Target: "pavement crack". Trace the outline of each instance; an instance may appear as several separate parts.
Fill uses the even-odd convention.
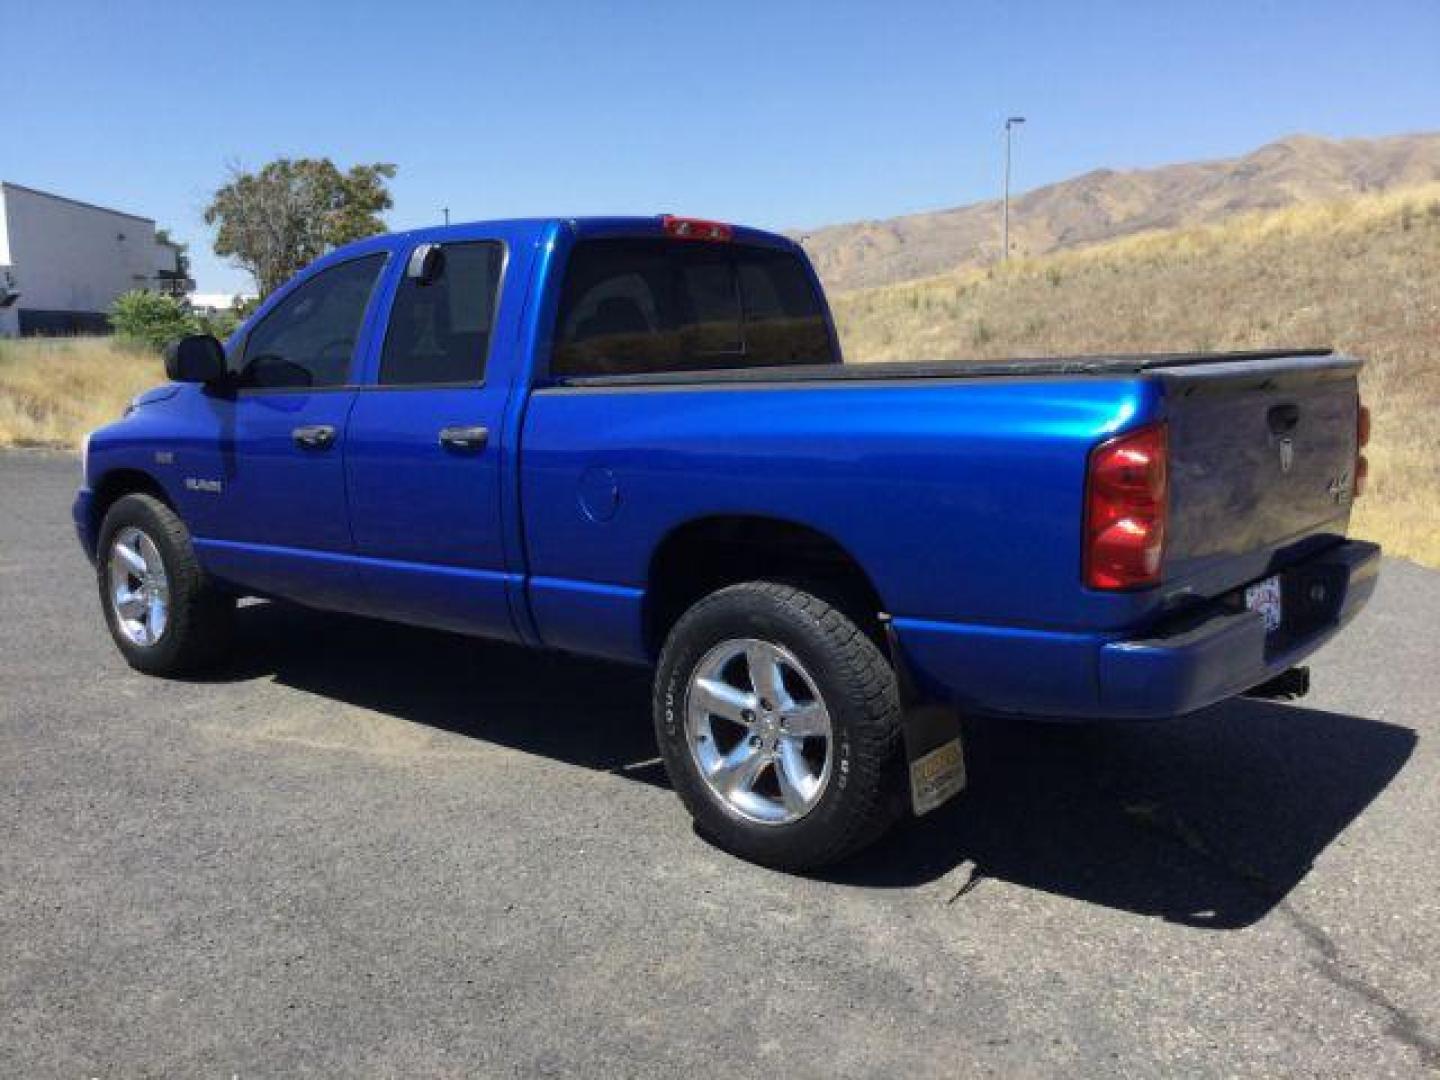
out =
[[[1123,811],[1133,820],[1174,840],[1264,899],[1270,900],[1316,954],[1314,967],[1331,984],[1361,999],[1388,1018],[1387,1030],[1396,1040],[1414,1050],[1427,1069],[1440,1070],[1440,1041],[1426,1034],[1419,1018],[1393,1000],[1383,990],[1360,975],[1347,970],[1338,945],[1328,932],[1299,911],[1284,895],[1284,889],[1257,869],[1220,851],[1200,832],[1184,819],[1155,802],[1124,804]]]
[[[1393,1037],[1416,1052],[1425,1068],[1440,1071],[1440,1042],[1425,1033],[1419,1018],[1389,997],[1384,991],[1361,976],[1346,970],[1339,947],[1327,931],[1299,911],[1286,899],[1276,905],[1318,956],[1315,966],[1322,976],[1334,985],[1359,997],[1388,1017],[1387,1029]]]

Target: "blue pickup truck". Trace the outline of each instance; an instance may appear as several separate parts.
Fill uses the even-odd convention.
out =
[[[191,670],[224,654],[238,597],[256,596],[654,667],[654,725],[671,782],[704,833],[745,858],[798,869],[838,860],[876,838],[903,813],[928,809],[964,785],[958,714],[1143,719],[1178,716],[1263,685],[1299,690],[1300,662],[1356,613],[1374,589],[1380,549],[1345,536],[1363,477],[1367,417],[1357,397],[1357,360],[1323,351],[1121,356],[960,364],[844,364],[824,296],[804,252],[787,238],[737,226],[672,216],[483,222],[377,237],[332,252],[275,293],[227,342],[188,337],[167,356],[169,384],[138,396],[124,418],[91,434],[74,515],[112,637],[131,666],[160,676]]]

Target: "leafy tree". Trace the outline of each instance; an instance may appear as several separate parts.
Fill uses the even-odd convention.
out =
[[[384,163],[357,165],[343,172],[330,159],[278,159],[251,173],[232,165],[228,182],[216,191],[204,214],[207,223],[216,229],[215,253],[229,258],[253,276],[262,299],[310,262],[335,247],[385,230],[380,214],[393,205],[386,181],[396,174],[396,166]]]
[[[182,337],[200,332],[199,324],[186,304],[176,297],[150,291],[136,290],[122,294],[112,304],[109,320],[116,332],[122,339],[157,350]]]

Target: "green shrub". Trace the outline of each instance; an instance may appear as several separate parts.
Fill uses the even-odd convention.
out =
[[[109,320],[117,335],[122,339],[158,350],[187,335],[200,332],[199,323],[184,303],[173,297],[148,291],[136,290],[121,295],[112,304]]]

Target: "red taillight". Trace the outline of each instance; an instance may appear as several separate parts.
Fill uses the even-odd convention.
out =
[[[1371,417],[1370,410],[1360,402],[1357,406],[1357,448],[1353,489],[1353,497],[1358,497],[1363,494],[1368,476],[1368,462],[1362,451],[1370,440],[1371,430]]]
[[[667,235],[681,239],[720,241],[730,241],[733,237],[733,225],[700,219],[663,215],[662,226]]]
[[[1133,589],[1158,583],[1165,535],[1168,482],[1167,430],[1161,423],[1115,437],[1095,448],[1090,455],[1086,492],[1084,582],[1091,588],[1109,590]]]

